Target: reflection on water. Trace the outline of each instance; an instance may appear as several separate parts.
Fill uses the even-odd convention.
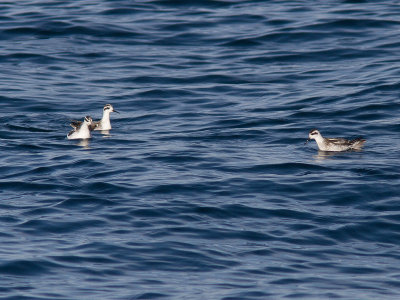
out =
[[[90,143],[90,139],[81,139],[76,145],[81,147],[85,149],[90,149],[89,145]]]
[[[362,150],[358,150],[342,151],[324,151],[318,150],[318,154],[313,156],[314,159],[318,161],[326,160],[331,158],[345,155],[349,153],[353,153],[354,152],[358,153],[362,152]]]
[[[101,130],[100,132],[103,136],[104,137],[111,137],[110,130]]]
[[[342,152],[325,151],[318,150],[318,154],[313,157],[317,160],[325,160],[337,155],[341,153]]]
[[[90,138],[88,139],[80,139],[76,144],[76,145],[81,147],[85,149],[90,149],[90,144],[91,140]],[[103,130],[99,132],[102,134],[102,137],[108,138],[112,136],[109,130]],[[96,136],[93,137],[96,138]]]

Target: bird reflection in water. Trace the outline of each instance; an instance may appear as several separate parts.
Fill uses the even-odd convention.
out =
[[[82,147],[84,149],[90,149],[90,139],[82,139],[75,145]]]
[[[101,130],[100,132],[103,136],[105,138],[111,137],[110,130]]]
[[[324,151],[318,150],[318,154],[317,155],[313,155],[313,158],[318,161],[319,161],[336,158],[345,156],[347,154],[351,152],[352,153],[356,152],[360,153],[363,151],[361,150],[355,150],[338,152],[336,151]]]

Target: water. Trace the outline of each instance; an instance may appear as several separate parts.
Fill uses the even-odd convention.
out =
[[[226,299],[394,299],[400,295],[399,117],[399,5],[394,1],[371,2],[365,1],[166,1],[36,1],[3,2],[0,6],[0,61],[1,65],[0,162],[0,299]],[[88,143],[66,140],[70,119],[82,119],[87,114],[98,120],[105,103],[111,103],[121,114],[111,114],[113,128],[108,135],[96,132]],[[318,128],[324,136],[363,137],[368,140],[362,152],[329,154],[318,152],[315,142],[303,145],[311,128]]]

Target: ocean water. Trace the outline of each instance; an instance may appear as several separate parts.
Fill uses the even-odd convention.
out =
[[[151,0],[131,1],[21,1],[1,1],[0,6],[0,299],[395,299],[400,297],[400,177],[399,173],[400,125],[400,5],[395,1],[240,1],[234,0],[176,1]],[[95,132],[90,141],[66,140],[70,119],[83,119],[87,114],[98,120],[106,103],[111,103],[121,114],[111,114],[113,129],[109,132]],[[309,131],[316,127],[327,137],[363,137],[368,140],[363,151],[329,154],[318,151],[315,142],[304,145]]]

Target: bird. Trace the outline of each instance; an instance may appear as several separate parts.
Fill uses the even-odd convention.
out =
[[[366,141],[365,139],[359,138],[354,139],[350,140],[342,138],[324,138],[321,134],[317,129],[312,129],[309,133],[309,137],[306,142],[306,143],[313,139],[315,140],[318,146],[319,150],[324,151],[334,151],[336,152],[341,151],[356,150],[360,150],[363,146]]]
[[[91,130],[92,132],[91,126],[93,123],[93,121],[91,117],[89,116],[85,116],[83,123],[81,120],[79,126],[74,127],[74,129],[70,131],[67,135],[67,139],[87,139],[91,138]]]
[[[108,130],[112,129],[111,123],[110,120],[110,113],[113,112],[120,113],[116,110],[115,110],[111,104],[106,104],[103,109],[103,115],[101,120],[100,121],[92,122],[91,126],[91,130]],[[70,125],[74,128],[75,128],[79,127],[82,123],[82,121],[79,121],[73,120]]]

